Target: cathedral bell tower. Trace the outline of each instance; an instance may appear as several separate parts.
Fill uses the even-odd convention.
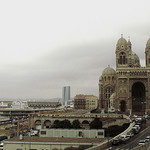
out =
[[[150,67],[150,38],[147,42],[145,50],[145,57],[146,63],[146,67]]]
[[[129,57],[131,50],[131,43],[129,39],[128,43],[125,38],[124,39],[122,34],[121,37],[118,41],[116,47],[116,69],[122,67],[120,68],[128,67],[129,65]]]

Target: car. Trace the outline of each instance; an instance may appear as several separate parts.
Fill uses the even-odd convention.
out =
[[[8,136],[0,136],[0,141],[2,141],[8,138],[6,137]]]
[[[134,133],[131,131],[127,133],[126,136],[130,138],[134,136]]]
[[[129,140],[130,137],[129,137],[125,135],[121,135],[120,138],[124,144],[125,142],[125,141]]]
[[[115,109],[114,108],[110,108],[107,110],[111,113],[115,113]]]
[[[0,143],[0,149],[4,150],[3,149],[3,143]]]
[[[139,145],[144,145],[146,142],[145,138],[144,140],[140,140],[139,143]]]
[[[145,139],[146,141],[150,141],[150,136],[147,136]]]
[[[135,127],[139,128],[137,129],[140,130],[141,128],[139,124],[135,124]]]
[[[139,132],[139,131],[138,127],[134,126],[133,128],[132,126],[132,130],[134,134],[140,133]]]
[[[134,114],[132,117],[135,118],[139,117],[138,116]]]
[[[118,145],[122,143],[122,140],[119,138],[115,138],[114,140],[113,138],[112,145]]]
[[[146,114],[143,116],[145,119],[149,119],[150,116]]]

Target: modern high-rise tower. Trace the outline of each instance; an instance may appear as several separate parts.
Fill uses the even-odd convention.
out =
[[[62,93],[62,104],[66,106],[67,106],[68,102],[70,99],[70,86],[65,86],[64,88],[63,86]]]

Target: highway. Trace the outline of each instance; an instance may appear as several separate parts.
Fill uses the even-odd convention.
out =
[[[125,150],[133,148],[137,146],[138,146],[139,139],[140,140],[145,139],[146,136],[150,135],[150,121],[147,121],[146,125],[143,125],[143,129],[137,134],[133,137],[131,138],[129,139],[131,140],[126,141],[126,144],[122,144],[118,146],[114,146],[110,149],[113,150]]]

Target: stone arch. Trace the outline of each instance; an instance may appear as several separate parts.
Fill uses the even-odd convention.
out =
[[[46,128],[50,128],[51,126],[51,121],[49,120],[45,120],[43,125],[45,129]]]
[[[89,124],[89,121],[88,120],[84,120],[83,122],[82,120],[82,124],[87,125]]]
[[[125,52],[120,52],[119,55],[118,63],[121,64],[127,64],[127,57]]]
[[[108,99],[108,101],[110,97],[114,91],[112,86],[108,85],[110,86],[106,86],[105,89],[105,93],[104,91],[105,95],[105,99]]]
[[[120,110],[121,112],[125,112],[126,110],[126,103],[123,99],[120,103]]]
[[[89,129],[89,124],[91,123],[87,120],[83,120],[81,126],[82,128]]]
[[[35,123],[35,129],[40,130],[42,126],[42,124],[41,120],[36,120]]]
[[[112,81],[114,81],[114,76],[112,76]]]
[[[35,123],[37,125],[41,125],[41,120],[36,120]]]
[[[135,82],[134,82],[132,86],[132,112],[143,112],[144,114],[146,107],[146,88],[144,84],[145,83],[143,83],[139,81]]]

